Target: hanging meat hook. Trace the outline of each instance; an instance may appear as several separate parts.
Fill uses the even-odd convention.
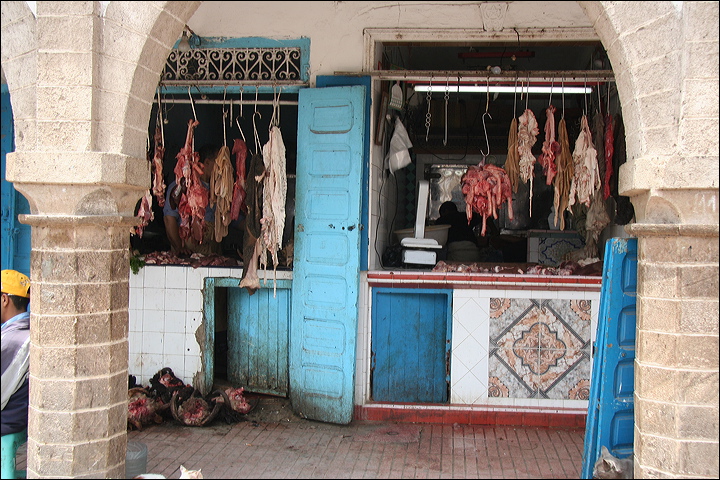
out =
[[[253,129],[255,145],[255,154],[258,155],[259,151],[260,141],[255,121],[257,117],[262,118],[261,113],[257,110],[257,106],[259,86],[256,86],[255,105],[255,110],[252,117]]]
[[[489,155],[490,151],[489,142],[489,138],[487,134],[485,119],[485,116],[488,116],[492,121],[492,117],[487,111],[483,114],[482,118],[483,128],[486,141],[487,151],[488,152],[483,152],[481,148],[480,150],[483,158],[482,159],[481,164],[484,165],[485,163],[485,158]]]
[[[445,131],[444,135],[443,144],[445,147],[447,144],[448,120],[448,114],[449,92],[449,75],[446,79],[446,87],[444,95],[444,102],[445,100],[444,109]]]
[[[240,88],[239,110],[239,114],[236,118],[235,116],[235,121],[242,137],[243,141],[247,143],[246,140],[245,136],[240,124],[239,119],[242,118],[243,102],[243,92],[244,90],[242,86]]]
[[[194,119],[197,123],[197,116],[196,114],[194,101],[191,94],[191,88],[192,87],[188,86],[188,93],[191,104],[192,109],[194,117]]]
[[[227,126],[226,121],[228,116],[228,112],[226,109],[226,100],[227,86],[225,86],[224,91],[222,108],[223,120],[222,119],[223,125],[223,135],[224,145],[227,145],[227,136],[226,134],[227,130]]]

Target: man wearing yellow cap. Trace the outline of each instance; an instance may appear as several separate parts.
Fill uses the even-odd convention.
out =
[[[27,276],[14,270],[1,270],[1,301],[0,305],[1,333],[1,390],[2,408],[0,413],[1,421],[1,436],[19,432],[27,428],[29,395],[29,356],[30,338],[28,305],[30,300],[30,281]]]

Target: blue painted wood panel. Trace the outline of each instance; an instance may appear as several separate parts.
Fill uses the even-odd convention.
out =
[[[298,120],[298,145],[295,234],[290,353],[290,397],[294,412],[306,418],[340,424],[350,423],[353,417],[354,378],[360,277],[359,262],[362,167],[364,160],[364,139],[366,112],[364,86],[313,88],[299,91]]]
[[[228,378],[233,384],[245,386],[248,391],[283,396],[288,396],[289,385],[288,366],[289,360],[288,356],[291,295],[289,288],[279,288],[273,297],[273,287],[260,289],[250,296],[245,288],[228,288]]]
[[[403,402],[443,403],[448,401],[450,336],[452,309],[451,304],[452,290],[433,290],[376,288],[372,291],[371,378],[372,399],[376,401]]]
[[[2,150],[1,167],[2,184],[0,189],[2,213],[0,253],[2,269],[13,269],[30,276],[31,232],[31,226],[21,224],[18,220],[18,214],[30,214],[29,204],[23,195],[16,191],[12,183],[6,181],[6,154],[14,151],[14,128],[12,110],[7,84],[2,84],[1,97],[2,116],[0,124],[1,128],[1,146]]]
[[[634,441],[634,374],[636,314],[637,266],[637,238],[611,238],[606,244],[598,322],[583,456],[582,478],[592,478],[593,468],[603,445],[617,458],[625,458],[633,455]]]

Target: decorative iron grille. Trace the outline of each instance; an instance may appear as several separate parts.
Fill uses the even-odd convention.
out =
[[[166,85],[186,85],[189,81],[197,85],[212,85],[237,83],[291,85],[301,85],[305,83],[302,77],[301,66],[301,47],[281,47],[279,48],[198,48],[183,53],[174,48],[168,57],[162,76],[162,83]]]

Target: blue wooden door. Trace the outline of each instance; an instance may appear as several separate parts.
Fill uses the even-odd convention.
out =
[[[19,223],[18,214],[30,214],[29,205],[25,197],[15,190],[12,184],[6,180],[6,154],[14,151],[14,131],[13,118],[9,92],[7,85],[3,83],[1,94],[1,146],[2,150],[1,167],[2,183],[0,187],[2,215],[1,230],[1,263],[2,269],[13,269],[30,276],[31,226]]]
[[[371,376],[371,392],[373,401],[427,403],[445,403],[448,399],[451,311],[451,290],[375,288],[372,293]]]
[[[351,86],[299,90],[295,235],[290,352],[290,398],[295,412],[306,418],[340,424],[350,423],[353,415],[354,379],[360,272],[359,268],[361,192],[365,120],[365,86]]]
[[[287,397],[289,391],[288,356],[290,312],[290,289],[281,281],[275,290],[269,281],[267,288],[261,288],[251,295],[243,288],[228,288],[228,379],[234,384],[243,386],[249,391]]]
[[[583,455],[582,478],[592,478],[593,467],[600,455],[601,447],[605,446],[611,454],[619,458],[632,456],[634,439],[634,377],[637,271],[637,238],[612,238],[607,241],[602,283],[591,385]]]

